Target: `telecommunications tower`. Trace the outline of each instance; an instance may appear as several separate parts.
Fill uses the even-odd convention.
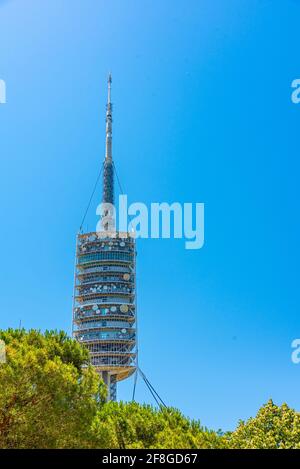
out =
[[[82,233],[77,234],[76,251],[74,295],[73,300],[73,336],[88,348],[91,358],[91,363],[102,377],[108,389],[108,400],[116,400],[116,382],[127,378],[136,371],[137,362],[135,285],[136,281],[135,262],[136,254],[134,237],[127,232],[116,232],[114,214],[109,208],[103,211],[100,231]],[[108,78],[108,97],[106,109],[106,145],[105,158],[103,164],[103,204],[114,205],[114,165],[112,155],[112,129],[111,74]]]

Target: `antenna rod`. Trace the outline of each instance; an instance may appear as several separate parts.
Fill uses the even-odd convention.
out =
[[[108,78],[108,95],[106,109],[106,146],[105,157],[103,167],[103,192],[102,203],[114,205],[114,168],[112,156],[112,110],[111,95],[111,91],[112,77],[110,72]],[[113,231],[115,226],[115,221],[112,215],[108,209],[104,213],[104,217],[102,221],[102,226],[105,231]]]
[[[108,96],[106,110],[106,148],[105,159],[110,160],[112,160],[112,113],[111,92],[111,88],[112,78],[111,73],[109,73],[108,78]]]

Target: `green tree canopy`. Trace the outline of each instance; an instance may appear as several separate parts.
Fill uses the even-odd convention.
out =
[[[105,402],[106,388],[89,362],[89,354],[87,350],[63,332],[49,331],[43,334],[39,331],[11,330],[0,331],[0,338],[6,343],[6,362],[0,364],[0,448],[143,448],[147,449],[246,448],[300,448],[300,414],[284,404],[278,408],[271,400],[259,410],[257,416],[239,424],[235,432],[224,434],[208,430],[195,421],[183,416],[181,412],[173,408],[158,409],[148,405],[141,405],[135,402]]]
[[[44,448],[67,447],[89,447],[91,422],[105,394],[105,387],[93,369],[88,363],[88,352],[63,332],[50,331],[43,334],[34,330],[27,332],[23,330],[10,330],[0,332],[0,338],[6,343],[6,363],[0,364],[0,447],[5,448]]]
[[[176,448],[216,448],[222,446],[222,441],[217,433],[203,428],[198,421],[191,420],[183,416],[178,410],[171,408],[156,409],[149,405],[141,405],[135,402],[127,403],[109,402],[99,409],[92,425],[92,429],[95,439],[96,446],[100,448],[118,448],[122,449],[135,448],[163,448],[167,449]]]
[[[250,418],[246,423],[241,421],[236,429],[229,437],[228,441],[231,448],[254,449],[300,449],[300,414],[284,404],[279,407],[274,404],[270,399],[267,404],[262,407],[258,412],[256,418]]]

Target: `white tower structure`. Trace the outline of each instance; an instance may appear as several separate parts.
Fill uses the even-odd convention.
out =
[[[137,358],[136,341],[136,305],[135,296],[136,274],[135,269],[136,261],[135,239],[126,232],[115,232],[115,220],[110,218],[109,212],[106,212],[102,222],[102,230],[98,232],[79,233],[77,237],[74,294],[73,319],[73,336],[89,350],[92,364],[101,375],[108,389],[108,400],[116,400],[116,383],[132,375],[136,369]],[[105,158],[103,164],[103,193],[102,202],[108,204],[114,204],[114,167],[112,155],[112,131],[111,74],[108,78],[108,97],[106,109],[106,143]]]

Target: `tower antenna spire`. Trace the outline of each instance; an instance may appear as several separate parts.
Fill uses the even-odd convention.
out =
[[[112,77],[110,72],[108,78],[108,92],[106,110],[106,144],[105,157],[103,167],[103,192],[102,203],[107,204],[114,205],[114,168],[112,156],[112,112],[111,93],[111,89]],[[114,217],[109,213],[109,209],[104,212],[104,217],[102,221],[102,225],[105,231],[114,228],[115,222]]]
[[[111,95],[111,91],[112,77],[111,73],[109,73],[108,78],[108,93],[106,111],[106,148],[105,159],[110,160],[112,160],[112,110]]]

